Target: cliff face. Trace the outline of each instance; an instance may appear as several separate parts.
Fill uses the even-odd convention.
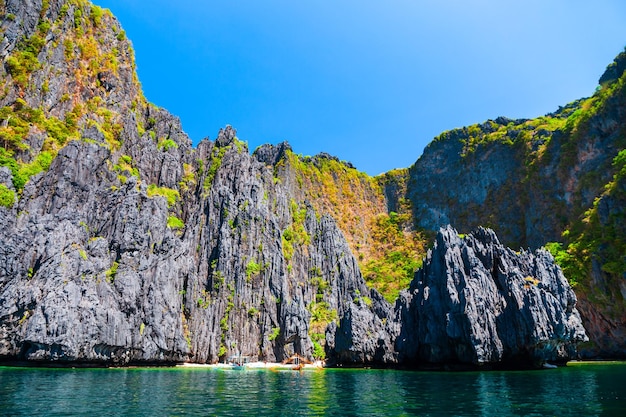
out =
[[[450,223],[460,230],[472,230],[481,225],[493,228],[507,246],[538,248],[545,245],[553,252],[582,301],[582,314],[592,342],[585,347],[583,354],[594,356],[626,356],[625,334],[626,330],[626,301],[625,294],[626,264],[623,257],[625,242],[623,230],[624,202],[620,185],[623,181],[623,150],[626,146],[626,98],[624,64],[626,54],[621,53],[602,76],[598,90],[592,97],[572,103],[551,114],[531,120],[513,120],[502,118],[444,133],[433,141],[406,175],[407,186],[404,194],[413,204],[413,217],[416,227],[431,230]]]
[[[373,179],[327,154],[311,158],[296,156],[287,144],[261,146],[252,155],[230,126],[221,131],[215,141],[204,140],[194,149],[176,117],[144,100],[135,75],[132,48],[113,15],[83,0],[0,1],[2,39],[0,77],[4,86],[0,107],[0,359],[125,364],[129,363],[212,362],[238,352],[263,360],[280,361],[295,352],[348,364],[440,363],[447,361],[474,364],[520,360],[527,364],[567,357],[584,337],[574,306],[575,298],[545,253],[517,255],[503,248],[491,232],[482,231],[462,242],[450,228],[441,232],[434,250],[394,307],[377,291],[367,287],[364,277],[393,297],[410,282],[424,250],[426,237],[412,226],[415,218],[421,227],[437,231],[440,222],[457,224],[455,197],[464,203],[468,224],[496,221],[483,213],[523,214],[525,205],[489,204],[495,194],[505,196],[528,174],[514,164],[525,146],[496,142],[492,144],[458,142],[466,134],[457,132],[433,143],[414,167]],[[606,196],[598,220],[616,222],[612,207],[622,207],[617,192]],[[506,238],[529,235],[529,226],[513,219]],[[497,123],[509,129],[526,122],[502,120]],[[519,325],[526,330],[514,339],[512,329]],[[492,318],[474,313],[494,309]]]
[[[368,293],[351,251],[334,221],[304,203],[285,173],[278,182],[277,165],[282,159],[267,161],[260,152],[254,157],[229,127],[214,142],[204,141],[194,150],[175,117],[145,102],[137,86],[130,46],[117,22],[109,13],[84,1],[36,1],[3,3],[3,78],[6,94],[2,100],[4,145],[0,156],[2,185],[0,271],[0,356],[6,358],[117,363],[183,361],[213,362],[236,351],[268,360],[281,360],[295,351],[311,356],[323,356],[324,328],[360,293]],[[280,154],[280,149],[265,148],[271,154]]]
[[[215,143],[203,142],[193,155],[208,168],[194,180],[189,180],[184,209],[166,186],[151,187],[133,175],[123,182],[119,174],[110,168],[111,153],[98,130],[85,131],[83,140],[71,142],[60,151],[48,171],[29,181],[18,203],[10,209],[1,208],[4,245],[0,251],[1,277],[0,305],[2,356],[22,359],[125,363],[183,361],[214,362],[224,355],[240,351],[268,360],[282,360],[294,351],[313,355],[313,341],[322,342],[324,325],[350,306],[357,294],[369,294],[345,240],[330,216],[317,217],[311,207],[299,206],[280,185],[274,187],[272,170],[240,148],[231,128],[222,132]]]
[[[544,250],[517,253],[501,245],[493,231],[482,228],[461,239],[452,228],[448,227],[438,233],[435,244],[408,289],[401,293],[393,310],[379,315],[390,318],[380,324],[373,315],[351,309],[337,326],[331,326],[330,331],[337,334],[327,339],[336,341],[330,348],[330,358],[345,363],[357,363],[365,361],[421,366],[477,365],[538,366],[547,361],[564,361],[576,356],[576,345],[588,340],[576,307],[576,296],[549,253]]]
[[[579,315],[575,308],[576,297],[559,268],[554,265],[550,254],[541,250],[534,253],[524,251],[517,253],[502,246],[492,230],[480,229],[461,240],[453,229],[448,228],[439,233],[434,247],[425,261],[425,266],[417,274],[409,290],[403,293],[397,305],[402,326],[397,346],[408,361],[443,363],[524,363],[529,360],[536,362],[567,359],[575,355],[577,344],[587,340]]]

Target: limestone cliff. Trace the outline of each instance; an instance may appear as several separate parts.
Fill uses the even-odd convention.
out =
[[[584,348],[585,355],[607,357],[626,356],[626,263],[623,256],[626,242],[622,225],[625,207],[622,188],[626,129],[625,53],[621,53],[600,79],[600,86],[592,97],[576,101],[547,116],[526,120],[513,120],[501,117],[484,123],[443,133],[431,143],[403,179],[406,183],[404,192],[394,194],[412,201],[415,228],[431,230],[450,224],[462,231],[468,231],[482,225],[493,228],[507,246],[538,248],[545,245],[553,252],[580,297],[584,324],[590,331],[591,343]]]
[[[533,253],[525,251],[516,253],[500,244],[493,231],[480,229],[461,240],[451,228],[440,231],[434,248],[425,261],[425,267],[416,274],[416,278],[409,290],[403,294],[399,302],[400,314],[409,316],[418,322],[418,331],[404,324],[412,320],[400,318],[403,327],[398,348],[411,360],[445,363],[453,362],[470,363],[524,363],[524,358],[536,361],[567,359],[574,355],[577,343],[588,340],[575,307],[576,297],[559,268],[555,267],[551,255],[542,249]],[[410,338],[418,336],[417,343],[406,343]]]
[[[135,77],[131,46],[112,14],[85,1],[2,2],[3,57],[2,78],[5,85],[0,176],[2,183],[0,270],[0,357],[31,360],[102,363],[197,361],[210,363],[236,351],[268,360],[281,360],[295,351],[311,356],[323,354],[325,325],[343,312],[357,294],[367,292],[353,255],[333,220],[304,203],[288,180],[276,181],[276,162],[252,155],[230,127],[222,131],[214,143],[206,139],[194,149],[177,119],[143,100]]]
[[[263,360],[280,361],[294,352],[351,364],[377,363],[384,364],[453,361],[476,364],[520,358],[531,362],[568,357],[584,334],[576,321],[575,299],[547,254],[515,255],[501,246],[490,231],[461,242],[449,229],[431,256],[394,308],[378,291],[367,287],[363,275],[394,298],[411,280],[420,263],[426,238],[413,223],[437,231],[439,223],[426,214],[437,212],[456,225],[457,218],[433,196],[421,199],[419,186],[446,180],[456,160],[430,165],[425,162],[451,153],[463,159],[469,151],[453,140],[437,140],[415,167],[373,179],[329,155],[298,157],[287,144],[263,146],[251,154],[230,126],[220,131],[214,142],[206,138],[194,148],[176,117],[144,100],[135,74],[132,47],[114,16],[85,0],[0,1],[1,28],[0,169],[0,359],[14,360],[127,364],[131,363],[214,362],[237,352]],[[503,144],[500,170],[469,163],[466,175],[453,183],[468,186],[467,206],[480,211],[494,185],[517,182],[520,174]],[[482,293],[453,309],[436,310],[451,303],[449,298],[432,299],[432,312],[419,310],[426,292],[454,282],[458,294],[478,276]],[[455,342],[421,333],[453,314],[465,325],[451,326]],[[484,297],[499,320],[484,322],[474,315],[460,316]],[[452,252],[490,249],[442,264],[435,261],[445,246]],[[528,326],[518,341],[505,335],[517,322]],[[505,179],[484,179],[509,168],[512,172]],[[432,174],[418,174],[421,166],[433,168]],[[440,344],[441,355],[435,355],[433,344]],[[524,229],[513,221],[511,230]],[[490,223],[479,215],[475,222]],[[450,183],[450,196],[458,189]],[[481,344],[466,342],[480,337]],[[483,191],[471,191],[474,183]]]
[[[562,361],[575,357],[577,344],[588,340],[576,307],[576,297],[559,268],[555,266],[551,255],[545,250],[517,253],[501,245],[493,231],[481,228],[461,239],[452,228],[448,227],[438,233],[435,244],[408,290],[402,292],[393,309],[384,310],[376,315],[351,308],[337,326],[331,326],[329,331],[337,333],[327,339],[335,342],[330,347],[330,359],[346,364],[363,362],[394,363],[418,366],[486,365],[491,366],[538,366],[547,361]],[[379,321],[376,317],[387,317],[386,321]],[[382,310],[379,305],[372,310]]]

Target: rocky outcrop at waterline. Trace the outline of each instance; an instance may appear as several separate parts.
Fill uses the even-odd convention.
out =
[[[332,329],[334,343],[330,349],[330,357],[339,363],[350,364],[369,362],[401,364],[407,366],[483,365],[521,367],[538,366],[547,361],[565,361],[576,356],[576,345],[588,340],[576,307],[576,296],[550,254],[544,250],[515,252],[501,245],[493,231],[481,228],[462,239],[452,228],[446,227],[438,233],[434,248],[429,252],[422,269],[417,272],[409,289],[402,292],[393,310],[376,306],[368,313],[353,307]]]
[[[588,340],[576,307],[576,296],[550,254],[546,250],[516,252],[501,245],[493,231],[482,228],[462,239],[450,227],[439,232],[435,246],[428,256],[423,269],[418,272],[409,290],[403,293],[398,303],[399,320],[402,327],[397,346],[402,355],[400,361],[440,363],[521,363],[566,360],[575,356],[577,343]]]

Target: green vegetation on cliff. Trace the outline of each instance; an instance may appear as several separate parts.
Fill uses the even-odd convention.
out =
[[[406,225],[410,223],[410,215],[392,212],[388,214],[380,214],[376,219],[372,228],[372,237],[374,249],[374,255],[362,265],[362,272],[367,283],[377,289],[391,303],[395,301],[400,291],[408,287],[416,271],[422,264],[422,260],[426,252],[427,240],[423,234],[405,230]]]
[[[14,207],[13,206],[15,202],[15,193],[10,189],[3,184],[0,184],[0,206],[8,208]]]
[[[306,216],[306,208],[300,208],[295,200],[291,200],[290,205],[290,210],[292,218],[292,223],[283,232],[281,241],[282,243],[282,250],[285,261],[289,264],[295,252],[296,248],[311,244],[310,243],[310,237],[305,228],[304,223]]]
[[[615,128],[612,134],[618,151],[608,168],[613,174],[611,180],[604,185],[590,207],[585,210],[579,217],[570,222],[567,229],[563,231],[563,243],[551,243],[546,246],[553,254],[571,283],[577,286],[578,292],[583,293],[591,300],[603,306],[614,316],[626,312],[626,228],[626,148],[626,126],[622,125]],[[619,78],[605,80],[599,88],[594,96],[584,101],[581,107],[571,115],[567,122],[566,127],[572,138],[568,148],[574,148],[575,144],[594,134],[594,118],[605,120],[617,107],[622,109],[626,107],[626,72],[615,75]],[[623,52],[607,69],[609,73],[613,67],[623,66],[626,57]],[[575,153],[575,149],[567,149],[569,158]]]
[[[111,13],[84,0],[72,0],[63,4],[58,13],[50,9],[48,0],[43,3],[35,33],[17,40],[13,48],[9,48],[5,63],[6,78],[0,98],[0,144],[1,148],[0,165],[9,167],[12,172],[14,186],[20,192],[30,177],[48,168],[60,149],[73,139],[79,139],[81,130],[95,126],[103,135],[109,148],[115,150],[120,148],[122,132],[121,119],[125,110],[119,98],[112,98],[110,93],[113,87],[124,83],[120,70],[120,61],[124,59],[130,67],[132,90],[125,91],[127,102],[144,102],[134,71],[134,57],[128,41],[109,35],[117,33],[121,30]],[[101,30],[104,26],[111,30]]]
[[[407,288],[422,260],[425,255],[429,240],[425,234],[415,231],[411,214],[411,203],[403,198],[395,199],[393,204],[399,212],[388,211],[389,202],[385,194],[385,189],[396,187],[398,196],[406,191],[406,170],[400,170],[375,178],[359,171],[347,163],[325,154],[312,157],[301,157],[288,150],[285,157],[274,168],[284,180],[288,182],[291,174],[302,199],[310,203],[318,214],[330,214],[337,222],[358,260],[364,277],[367,283],[381,292],[388,301],[393,302],[401,290]],[[293,237],[302,233],[295,233],[294,226],[290,226],[283,235],[283,250],[287,260],[291,259]],[[304,212],[298,215],[297,204],[292,200],[291,207],[295,226]]]
[[[371,244],[367,226],[378,214],[386,212],[384,199],[381,188],[375,179],[356,169],[349,164],[329,155],[323,154],[312,157],[302,157],[288,150],[285,157],[274,167],[278,176],[293,175],[288,181],[294,181],[296,193],[302,201],[306,200],[312,205],[318,214],[330,214],[335,220],[345,235],[356,256],[361,260],[369,257]]]
[[[626,148],[614,158],[615,174],[613,180],[606,185],[603,194],[595,200],[592,207],[586,211],[583,218],[573,224],[571,230],[566,230],[563,235],[566,244],[553,242],[546,245],[564,271],[565,275],[578,292],[583,292],[592,300],[608,309],[614,315],[626,313],[624,294],[626,274],[626,196]],[[591,277],[599,274],[603,277],[600,286],[598,280],[594,282]],[[600,270],[593,271],[594,267]]]
[[[3,146],[0,150],[0,166],[7,166],[13,174],[13,183],[16,189],[20,192],[30,177],[47,169],[59,150],[69,138],[77,133],[73,121],[72,114],[68,114],[66,121],[61,121],[54,116],[46,117],[42,110],[29,107],[23,99],[17,99],[13,105],[0,108],[0,119],[4,121],[0,127],[0,142]],[[42,148],[37,152],[30,153],[30,147],[26,142],[30,137],[44,136]]]

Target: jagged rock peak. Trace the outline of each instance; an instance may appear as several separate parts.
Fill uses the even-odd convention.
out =
[[[503,246],[493,230],[480,228],[462,239],[452,227],[448,226],[439,230],[434,248],[428,254],[423,267],[417,272],[410,289],[402,294],[396,306],[402,330],[396,344],[402,361],[416,363],[504,364],[510,366],[534,367],[544,362],[566,360],[575,356],[577,344],[587,340],[576,305],[576,296],[550,254],[544,250],[516,252]]]
[[[499,116],[494,120],[497,124],[502,125],[507,125],[512,122],[515,122],[515,119],[511,119],[507,117],[501,116]]]
[[[331,160],[342,163],[342,164],[351,169],[355,169],[355,167],[352,163],[347,161],[341,160],[337,157],[329,154],[325,152],[320,152],[312,158],[312,161],[315,166],[320,167],[322,163],[323,160]]]
[[[625,50],[618,55],[615,59],[614,62],[608,65],[605,71],[599,80],[599,84],[602,85],[606,83],[610,83],[615,81],[619,79],[623,74],[626,69],[626,47]]]
[[[232,126],[228,125],[224,128],[221,128],[218,134],[216,141],[216,145],[219,147],[223,147],[228,146],[233,142],[236,137],[236,130]]]
[[[277,144],[277,145],[265,144],[261,146],[254,151],[254,156],[258,161],[267,165],[274,165],[278,163],[285,155],[287,151],[292,151],[292,148],[288,142],[284,141],[284,142]]]
[[[576,297],[550,254],[546,250],[516,252],[502,246],[493,230],[481,228],[462,238],[450,225],[439,230],[434,247],[429,252],[421,269],[417,271],[409,289],[402,292],[392,312],[377,300],[369,303],[369,307],[354,305],[341,317],[338,324],[330,326],[327,334],[330,360],[346,364],[373,363],[400,364],[406,366],[442,366],[453,365],[533,368],[549,361],[564,361],[575,356],[577,344],[587,340],[576,305]]]

